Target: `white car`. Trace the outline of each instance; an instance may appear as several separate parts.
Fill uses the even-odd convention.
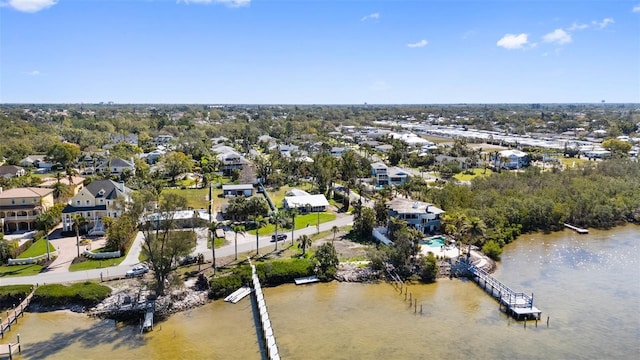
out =
[[[137,265],[131,269],[126,272],[125,275],[128,278],[139,276],[141,276],[148,272],[150,270],[144,265]]]

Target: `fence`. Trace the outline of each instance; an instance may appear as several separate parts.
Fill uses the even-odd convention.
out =
[[[121,257],[121,251],[107,252],[93,253],[93,252],[86,250],[83,252],[83,256],[84,256],[90,259],[104,259],[117,258]]]
[[[43,254],[35,257],[23,258],[12,259],[8,259],[8,265],[20,265],[33,264],[43,262],[47,260],[47,254]],[[58,256],[58,250],[56,250],[49,253],[49,257],[53,258]]]

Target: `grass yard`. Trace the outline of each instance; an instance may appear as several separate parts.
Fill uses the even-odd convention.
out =
[[[41,265],[33,264],[28,264],[24,265],[4,266],[0,266],[0,277],[28,276],[35,275],[39,274],[43,268]]]
[[[85,261],[78,263],[72,264],[68,267],[70,272],[88,270],[102,268],[119,265],[127,256],[122,256],[118,258],[116,258],[99,260],[95,259],[89,259]]]
[[[318,216],[316,212],[311,214],[299,215],[295,217],[295,228],[296,230],[304,228],[308,226],[315,226],[318,221]],[[335,220],[336,216],[334,213],[322,212],[324,213],[320,213],[320,224]],[[260,229],[259,235],[266,235],[270,234],[275,233],[275,225],[270,223],[264,227]],[[291,228],[285,228],[279,227],[278,230],[279,232],[283,231],[291,231]],[[256,234],[256,230],[249,230],[248,233],[254,235]]]
[[[215,243],[215,247],[216,249],[219,248],[225,244],[226,240],[225,238],[215,238],[214,243]],[[212,241],[208,240],[207,246],[210,250],[211,248],[211,242]]]
[[[20,258],[27,258],[39,256],[47,253],[46,246],[46,239],[40,239],[32,245],[24,252],[17,257]],[[54,246],[49,242],[49,252],[52,252],[56,250]]]
[[[463,172],[454,175],[454,178],[460,181],[470,181],[477,177],[489,176],[493,173],[491,169],[486,169],[486,173],[484,173],[484,168],[476,168],[471,170],[474,174],[473,175],[467,174]]]
[[[164,189],[162,194],[172,193],[177,194],[186,198],[188,206],[194,209],[208,209],[208,200],[209,188],[203,188],[201,189]],[[212,194],[213,192],[214,209],[220,209],[221,203],[225,203],[228,201],[226,199],[219,197],[222,193],[222,189],[213,189]]]
[[[584,158],[570,158],[558,157],[564,167],[568,169],[575,168],[581,166],[581,165],[589,162],[589,160]]]

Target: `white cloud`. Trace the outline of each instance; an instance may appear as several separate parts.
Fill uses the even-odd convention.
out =
[[[424,39],[421,40],[415,43],[411,43],[407,44],[407,47],[412,48],[420,48],[426,46],[428,43],[428,41]]]
[[[374,20],[378,20],[380,18],[380,14],[376,12],[365,16],[361,18],[361,21]]]
[[[176,2],[180,3],[191,4],[189,3],[198,4],[209,4],[213,3],[217,4],[221,4],[225,5],[229,7],[242,7],[249,6],[251,0],[179,0]]]
[[[40,71],[38,70],[33,70],[29,72],[27,72],[27,75],[32,76],[37,76],[41,75]]]
[[[636,13],[640,13],[640,5],[637,5],[632,8],[632,12]]]
[[[602,29],[615,22],[613,18],[606,18],[599,22],[594,20],[593,22],[592,20],[592,24],[597,26],[601,29]]]
[[[568,31],[582,30],[587,28],[590,26],[587,24],[580,24],[575,22],[570,26],[572,27],[567,28],[567,32]]]
[[[551,43],[555,43],[561,45],[565,44],[570,43],[572,42],[572,38],[571,35],[562,29],[557,29],[543,36],[543,41],[546,42]]]
[[[528,42],[528,34],[522,33],[517,35],[511,34],[506,34],[498,41],[496,45],[508,49],[520,49],[524,47]]]
[[[44,9],[48,8],[56,4],[58,0],[9,0],[0,4],[3,6],[8,6],[16,10],[24,12],[33,13],[37,12]]]

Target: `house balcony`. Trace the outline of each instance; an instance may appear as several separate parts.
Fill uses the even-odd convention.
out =
[[[14,215],[10,215],[12,216],[6,216],[1,218],[5,220],[5,222],[10,222],[10,221],[14,222],[25,221],[34,221],[37,219],[37,215],[20,215],[22,216]]]

